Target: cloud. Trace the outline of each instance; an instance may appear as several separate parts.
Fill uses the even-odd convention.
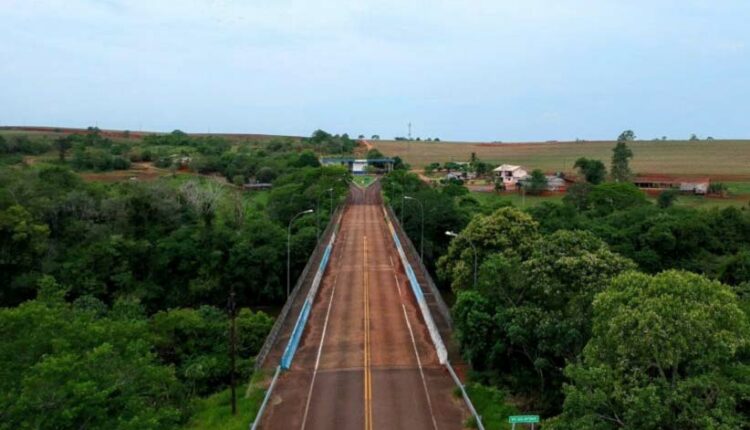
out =
[[[381,135],[402,134],[403,123],[411,120],[428,134],[440,134],[443,138],[516,140],[617,135],[623,121],[646,134],[684,134],[698,130],[701,122],[723,128],[705,133],[739,135],[750,131],[739,119],[749,92],[747,46],[750,40],[744,21],[750,4],[738,1],[667,0],[626,2],[602,0],[459,1],[267,0],[5,0],[0,6],[5,25],[0,28],[0,79],[7,88],[0,110],[0,121],[87,126],[93,117],[112,127],[135,128],[142,121],[157,129],[205,129],[207,124],[233,131],[306,134],[318,127],[357,134],[377,123]],[[699,103],[720,98],[724,101],[696,119],[682,103],[667,103],[671,99]]]

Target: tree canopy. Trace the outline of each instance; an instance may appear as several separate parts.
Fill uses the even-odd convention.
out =
[[[606,178],[606,168],[602,162],[598,160],[593,160],[582,157],[577,159],[574,165],[584,177],[587,182],[594,185],[602,183]]]
[[[594,302],[593,334],[583,353],[583,362],[567,365],[566,374],[572,381],[565,389],[564,413],[553,428],[568,429],[590,428],[595,429],[635,428],[642,429],[734,429],[746,427],[747,422],[742,413],[750,384],[750,373],[747,365],[737,360],[739,353],[748,346],[749,335],[747,318],[730,288],[696,274],[668,271],[654,276],[636,273],[628,273],[615,278],[609,288],[597,296]]]

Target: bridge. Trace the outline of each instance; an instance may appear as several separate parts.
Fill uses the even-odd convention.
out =
[[[449,336],[449,317],[442,301],[428,285],[421,267],[416,270],[425,285],[421,286],[416,274],[381,201],[379,182],[365,189],[353,186],[347,204],[342,210],[337,232],[329,231],[330,248],[313,256],[310,266],[321,274],[304,273],[296,288],[298,294],[287,305],[288,314],[282,313],[277,333],[272,333],[267,357],[259,357],[265,368],[273,368],[280,362],[287,369],[279,373],[256,424],[259,429],[461,429],[473,409],[468,401],[454,395],[458,380],[450,365],[448,356],[455,357],[455,348],[445,348],[441,338]],[[443,310],[433,319],[432,314],[439,306]],[[302,299],[306,295],[311,307]]]

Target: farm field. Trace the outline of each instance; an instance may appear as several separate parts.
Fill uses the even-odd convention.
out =
[[[539,168],[546,172],[562,171],[568,173],[573,172],[573,164],[577,158],[584,157],[602,160],[608,167],[615,141],[495,144],[483,143],[392,141],[368,141],[373,147],[390,156],[399,156],[418,170],[432,162],[467,161],[473,151],[483,161],[498,164],[519,164],[530,169]],[[705,140],[701,141],[637,141],[629,145],[635,155],[631,162],[631,168],[637,173],[700,176],[705,175],[716,181],[746,181],[750,179],[750,140]]]

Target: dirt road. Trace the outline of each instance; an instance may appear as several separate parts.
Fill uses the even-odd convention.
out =
[[[400,263],[383,215],[378,183],[364,190],[353,188],[353,202],[346,210],[331,260],[312,310],[308,324],[291,369],[281,376],[263,420],[264,429],[460,429],[467,414],[461,400],[453,395],[454,385],[450,377],[440,364]]]

